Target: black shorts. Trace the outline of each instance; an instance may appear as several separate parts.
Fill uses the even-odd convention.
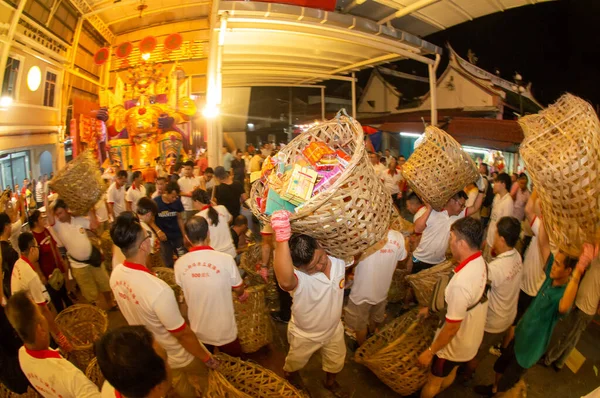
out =
[[[517,314],[513,323],[513,326],[516,326],[531,304],[535,298],[535,296],[531,296],[524,292],[525,291],[520,290],[519,293],[517,312]]]
[[[413,255],[412,259],[413,261],[413,265],[412,269],[411,274],[415,274],[426,269],[428,269],[436,265],[437,264],[431,264],[419,261]]]
[[[455,362],[447,359],[441,358],[436,355],[434,355],[432,362],[431,372],[434,376],[444,378],[448,376],[452,372],[454,368],[463,364],[467,362]]]
[[[494,364],[494,371],[497,373],[502,375],[498,385],[498,392],[506,392],[516,385],[527,370],[520,366],[516,358],[514,347],[515,347],[515,341],[513,340]]]

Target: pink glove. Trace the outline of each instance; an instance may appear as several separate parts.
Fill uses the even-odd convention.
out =
[[[268,281],[268,269],[267,267],[263,267],[261,266],[259,273],[262,278],[265,282],[266,284]]]
[[[215,357],[211,356],[210,356],[208,360],[204,361],[205,364],[208,368],[213,369],[217,369],[220,365],[220,363]]]
[[[276,240],[278,242],[284,242],[290,239],[292,234],[290,222],[289,218],[291,213],[285,210],[279,210],[274,212],[271,218],[271,226],[275,234]]]
[[[73,347],[66,337],[62,332],[58,332],[56,335],[56,343],[57,343],[63,352],[67,353],[73,351]]]
[[[244,291],[244,293],[242,295],[238,296],[238,301],[243,303],[244,302],[249,298],[249,293],[246,291]]]

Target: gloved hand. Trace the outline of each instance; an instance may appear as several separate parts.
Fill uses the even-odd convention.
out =
[[[73,347],[66,337],[62,332],[58,332],[55,337],[56,337],[56,342],[59,346],[62,351],[66,353],[73,351]]]
[[[158,119],[158,128],[162,130],[164,130],[168,129],[172,127],[174,123],[174,119],[173,117],[169,117],[167,113],[162,113]]]
[[[480,175],[478,180],[476,182],[477,187],[479,191],[485,193],[487,189],[489,183],[487,179],[487,178],[484,177]]]
[[[208,368],[213,369],[217,369],[220,365],[220,363],[215,357],[211,356],[210,356],[208,360],[204,361],[205,364]]]
[[[266,284],[268,280],[268,268],[266,267],[261,266],[261,267],[259,270],[259,274],[265,282]]]
[[[274,212],[271,218],[271,226],[275,234],[276,240],[278,242],[282,242],[287,241],[291,238],[292,232],[289,218],[291,214],[289,211],[283,210],[279,210]]]
[[[249,293],[247,291],[243,291],[245,292],[241,295],[237,297],[238,301],[242,303],[246,301],[249,297]]]
[[[97,119],[105,122],[109,119],[108,108],[106,107],[102,107],[97,111],[96,118]]]

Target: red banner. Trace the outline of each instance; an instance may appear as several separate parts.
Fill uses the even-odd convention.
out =
[[[336,4],[336,0],[271,0],[259,0],[262,2],[279,3],[283,4],[287,4],[311,8],[321,9],[327,11],[334,11]]]

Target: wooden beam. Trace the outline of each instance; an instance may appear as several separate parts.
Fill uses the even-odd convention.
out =
[[[419,0],[414,3],[407,6],[403,7],[399,4],[395,7],[399,10],[395,12],[395,13],[384,18],[377,22],[380,25],[392,20],[398,18],[409,15],[416,11],[436,3],[441,0]]]

